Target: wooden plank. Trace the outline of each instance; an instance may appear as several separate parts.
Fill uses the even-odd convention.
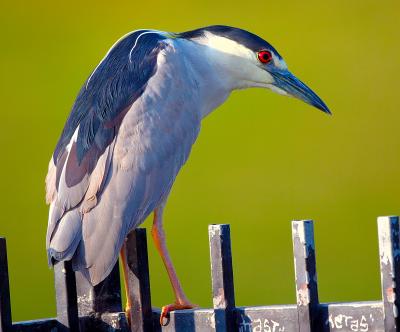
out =
[[[399,218],[396,216],[391,216],[387,217],[378,217],[378,230],[379,244],[380,260],[381,282],[382,296],[384,312],[385,331],[393,332],[396,331],[400,331],[399,316],[398,318],[400,295],[400,271],[399,226]]]
[[[6,238],[0,238],[0,332],[7,332],[11,331],[12,321],[11,313],[10,290],[9,286],[8,263],[7,257]]]
[[[79,331],[79,326],[77,302],[76,284],[74,271],[72,270],[71,261],[65,262],[57,262],[54,266],[55,287],[56,293],[56,297],[57,319],[60,324],[59,330],[65,332],[69,331],[74,332]]]
[[[151,303],[150,284],[149,269],[147,249],[147,244],[146,229],[141,228],[133,231],[129,234],[126,240],[126,245],[122,248],[126,250],[125,256],[127,261],[127,279],[129,292],[128,296],[130,297],[132,305],[130,318],[131,324],[131,331],[138,332],[143,332],[152,331],[153,327],[153,315]]]
[[[121,302],[119,266],[117,262],[108,277],[99,284],[93,287],[83,274],[79,271],[75,272],[76,280],[77,293],[78,313],[81,332],[102,331],[118,331],[122,329],[126,326],[126,322],[121,322],[125,318],[118,315],[122,310]],[[110,313],[118,314],[114,325],[104,319]]]
[[[313,224],[312,220],[299,220],[292,222],[292,231],[293,247],[295,263],[295,272],[296,290],[297,306],[299,330],[301,332],[319,331],[316,325],[318,314],[319,301],[318,296],[317,281],[316,264],[314,238]]]
[[[230,232],[230,227],[227,223],[220,225],[209,225],[209,239],[210,251],[211,269],[212,285],[213,305],[217,315],[225,315],[224,323],[223,326],[216,325],[216,331],[233,331],[235,323],[234,313],[235,305],[235,300],[233,274],[231,245]],[[221,321],[221,318],[216,321]]]

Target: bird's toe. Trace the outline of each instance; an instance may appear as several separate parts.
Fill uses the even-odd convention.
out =
[[[127,305],[125,308],[125,313],[126,317],[129,327],[131,327],[131,307]]]
[[[178,303],[180,302],[174,302],[176,303],[166,305],[162,307],[161,313],[160,316],[160,325],[163,326],[167,325],[169,321],[169,314],[171,311],[180,310],[191,309],[198,308],[198,305],[193,304],[189,302],[184,302]]]

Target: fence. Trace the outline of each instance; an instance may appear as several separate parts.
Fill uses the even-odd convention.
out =
[[[400,272],[399,217],[379,217],[378,222],[382,299],[377,301],[342,303],[319,303],[318,296],[313,224],[311,220],[293,221],[292,226],[297,304],[276,306],[236,307],[235,302],[230,235],[229,225],[209,225],[209,236],[211,263],[213,308],[171,312],[167,326],[160,326],[159,322],[160,310],[152,308],[151,303],[147,251],[146,229],[138,229],[131,233],[127,240],[128,281],[130,285],[130,294],[133,304],[131,315],[131,331],[145,332],[202,331],[275,332],[348,331],[399,331],[398,307],[400,298],[398,289]],[[7,265],[6,243],[4,238],[0,238],[0,332],[21,331],[78,331],[82,332],[95,331],[125,332],[129,330],[121,305],[120,283],[118,262],[107,279],[93,288],[79,272],[73,272],[69,262],[55,264],[55,274],[57,318],[49,319],[12,323]]]

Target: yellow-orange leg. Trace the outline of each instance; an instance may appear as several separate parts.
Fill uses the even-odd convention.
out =
[[[167,318],[169,312],[174,310],[189,309],[197,307],[191,303],[187,298],[183,290],[178,278],[166,245],[166,241],[165,234],[163,229],[162,220],[162,216],[164,207],[162,204],[159,208],[155,209],[154,213],[154,217],[152,229],[151,233],[156,247],[162,259],[167,271],[174,292],[175,298],[175,303],[167,305],[162,307],[160,318],[160,324],[164,326],[164,319]]]
[[[129,284],[127,279],[128,277],[128,270],[127,272],[128,267],[126,257],[126,243],[124,240],[124,243],[121,249],[120,254],[121,261],[123,269],[124,282],[125,286],[126,303],[125,310],[126,316],[129,326],[131,326],[131,317],[130,313],[131,309],[131,302],[129,294]]]

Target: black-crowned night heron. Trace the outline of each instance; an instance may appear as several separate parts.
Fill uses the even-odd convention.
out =
[[[224,102],[233,90],[254,87],[264,87],[284,95],[294,96],[327,113],[329,109],[316,94],[288,71],[286,63],[271,45],[256,35],[240,29],[224,26],[212,26],[182,33],[171,33],[152,30],[140,30],[129,33],[115,43],[89,77],[79,92],[50,162],[46,183],[47,201],[50,205],[46,243],[50,265],[57,261],[72,260],[73,269],[82,271],[94,286],[108,275],[114,266],[128,233],[140,225],[150,213],[155,212],[152,233],[153,239],[166,267],[176,298],[174,303],[163,307],[161,320],[170,310],[192,308],[181,286],[167,250],[163,225],[163,211],[167,198],[178,172],[187,159],[200,130],[201,120],[218,106]],[[130,310],[129,298],[126,311]]]

